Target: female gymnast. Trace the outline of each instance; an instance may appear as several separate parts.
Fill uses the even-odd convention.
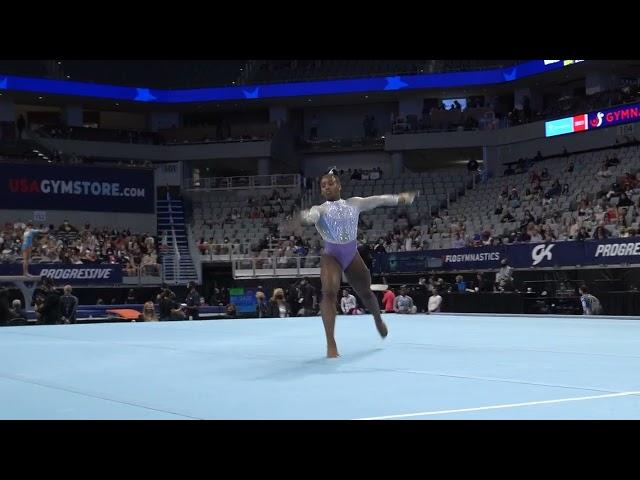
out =
[[[28,270],[29,260],[31,253],[33,244],[33,240],[36,234],[41,233],[45,233],[49,230],[39,230],[33,228],[33,225],[30,221],[26,226],[26,227],[23,233],[22,249],[23,259],[23,276],[36,277],[29,274]]]
[[[322,195],[327,201],[321,205],[312,207],[308,210],[301,212],[301,221],[306,224],[314,224],[324,241],[324,248],[320,263],[321,269],[322,299],[320,306],[327,342],[327,357],[334,358],[339,356],[334,334],[337,298],[343,270],[348,281],[358,295],[369,312],[373,314],[376,328],[383,339],[387,336],[388,330],[382,319],[377,299],[370,288],[371,282],[370,273],[357,250],[357,227],[360,212],[370,210],[380,206],[411,205],[418,192],[407,192],[396,195],[385,195],[366,197],[353,197],[346,200],[341,199],[341,184],[335,167],[322,177],[320,185]]]

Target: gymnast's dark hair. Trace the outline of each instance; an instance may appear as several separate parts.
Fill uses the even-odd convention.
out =
[[[333,176],[340,184],[340,180],[337,167],[335,166],[332,167],[322,175],[321,179],[328,176]]]

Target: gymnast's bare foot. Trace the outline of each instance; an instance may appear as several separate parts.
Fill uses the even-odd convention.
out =
[[[388,334],[388,330],[386,324],[381,319],[380,322],[376,321],[375,323],[378,331],[380,335],[384,340]]]
[[[334,343],[332,344],[328,344],[327,349],[327,358],[335,358],[339,357],[339,354],[337,349],[337,345]]]

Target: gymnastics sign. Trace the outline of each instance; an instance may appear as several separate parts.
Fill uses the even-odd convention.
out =
[[[507,259],[510,266],[516,268],[543,268],[640,264],[640,237],[581,242],[571,241],[530,244],[519,244],[470,248],[465,248],[377,254],[374,258],[372,271],[377,274],[402,273],[424,273],[430,270],[454,271],[461,270],[490,270],[500,268],[502,259]]]
[[[545,122],[545,136],[548,137],[565,134],[608,127],[621,124],[636,122],[640,121],[640,103],[623,105],[603,110]]]
[[[116,285],[121,284],[123,278],[121,265],[117,264],[96,264],[74,265],[66,265],[58,263],[53,263],[49,264],[36,264],[30,265],[30,273],[39,277],[47,277],[52,279],[57,284],[72,284],[91,285],[95,284]],[[4,264],[0,266],[0,276],[13,276],[22,275],[22,265],[18,264]]]
[[[155,197],[153,171],[144,169],[123,169],[77,166],[68,166],[9,164],[1,164],[0,169],[0,203],[7,209],[62,210],[147,213],[153,213]]]

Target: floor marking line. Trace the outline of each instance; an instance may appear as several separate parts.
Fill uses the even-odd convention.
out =
[[[630,392],[623,392],[601,395],[577,397],[571,397],[567,398],[550,400],[527,402],[508,404],[493,405],[481,407],[476,407],[459,409],[432,411],[403,414],[392,415],[373,417],[359,418],[354,420],[375,420],[394,419],[414,417],[425,416],[431,416],[457,413],[492,410],[528,406],[580,401],[636,395],[640,395],[640,391],[632,391]]]

